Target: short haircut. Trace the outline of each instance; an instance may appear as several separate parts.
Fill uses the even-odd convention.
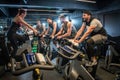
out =
[[[18,9],[18,12],[20,16],[21,14],[26,12],[28,10],[24,9]]]
[[[90,11],[86,10],[84,10],[83,13],[87,14],[92,16],[92,13]]]
[[[52,20],[52,19],[53,18],[49,16],[49,17],[46,18]]]
[[[58,17],[61,18],[66,18],[66,15],[62,14]]]

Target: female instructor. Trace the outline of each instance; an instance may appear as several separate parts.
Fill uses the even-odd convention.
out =
[[[37,30],[35,29],[25,21],[24,20],[25,17],[27,13],[27,10],[25,9],[20,9],[19,8],[18,13],[13,19],[12,25],[11,25],[10,29],[9,29],[7,34],[8,38],[9,41],[10,39],[10,42],[13,48],[13,52],[11,54],[12,57],[15,57],[16,55],[17,50],[18,48],[18,44],[16,43],[21,42],[25,41],[25,39],[22,35],[18,35],[16,32],[18,31],[16,30],[20,30],[19,29],[22,25],[26,27],[27,28],[31,29],[35,34],[37,34]]]

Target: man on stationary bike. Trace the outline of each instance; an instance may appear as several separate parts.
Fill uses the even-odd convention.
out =
[[[72,38],[74,35],[75,34],[73,30],[72,29],[72,22],[66,20],[66,16],[62,14],[63,15],[59,15],[61,16],[59,17],[62,24],[61,26],[62,26],[60,30],[55,36],[56,37],[58,38],[56,39],[67,38]]]
[[[81,27],[74,38],[74,42],[79,43],[83,42],[88,36],[90,37],[87,41],[87,53],[89,58],[91,58],[91,61],[89,65],[88,63],[88,66],[92,66],[97,64],[97,58],[95,53],[94,52],[94,45],[99,44],[100,44],[104,43],[107,39],[107,34],[101,22],[97,19],[92,17],[92,15],[90,11],[84,11],[82,16],[83,20],[82,26]],[[82,33],[85,29],[86,28],[88,29],[86,31],[80,39],[78,39]]]
[[[42,24],[40,20],[37,20],[36,30],[38,31],[40,37],[42,37],[45,33],[46,29],[45,25]]]
[[[67,21],[66,16],[63,14],[59,16],[60,20],[62,24],[61,23],[61,28],[59,32],[55,35],[55,39],[56,38],[60,41],[60,45],[62,45],[64,46],[64,42],[63,44],[61,43],[61,39],[65,38],[69,39],[74,37],[75,35],[75,31],[73,30],[73,26],[71,21]],[[61,72],[61,67],[67,64],[69,61],[68,59],[62,58],[61,60],[60,56],[58,60],[57,59],[58,71]],[[59,48],[59,45],[56,46]]]
[[[58,28],[57,22],[53,21],[54,20],[50,17],[48,17],[47,20],[48,25],[48,29],[46,30],[46,34],[49,34],[51,38],[54,38],[55,34],[59,31],[59,26]]]

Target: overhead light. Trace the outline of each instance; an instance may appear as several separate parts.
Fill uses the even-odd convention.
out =
[[[41,24],[44,26],[47,24],[43,23]]]
[[[60,23],[60,20],[58,18],[57,23]]]
[[[27,4],[28,0],[23,0],[24,3]]]
[[[96,3],[96,1],[92,0],[77,0],[75,1],[85,2],[92,3]]]

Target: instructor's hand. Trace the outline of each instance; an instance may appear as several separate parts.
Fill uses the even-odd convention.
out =
[[[35,28],[33,31],[36,36],[38,33],[38,32]]]

